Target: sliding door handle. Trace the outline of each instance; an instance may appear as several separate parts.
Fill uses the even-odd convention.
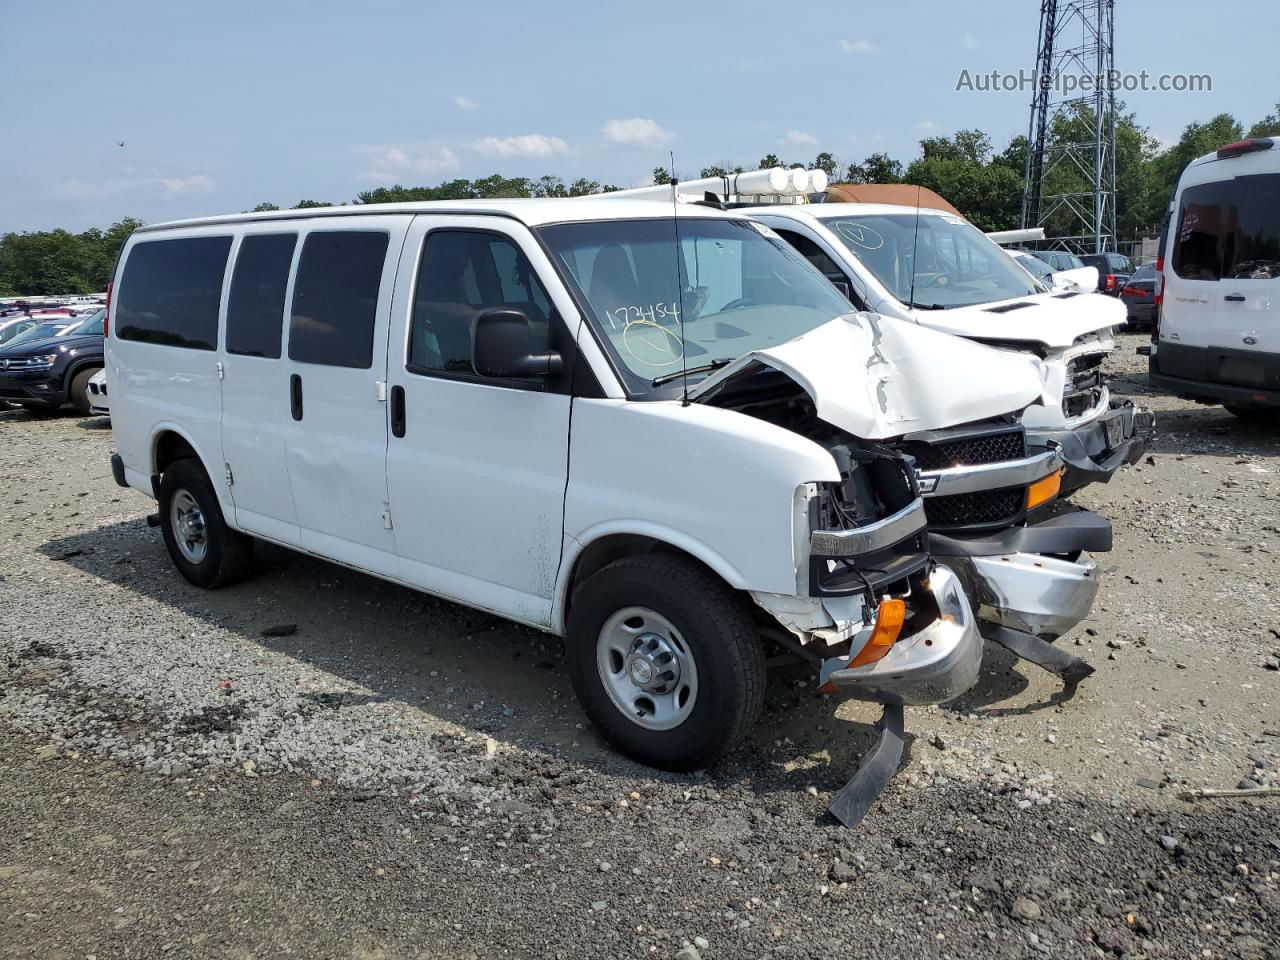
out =
[[[1224,300],[1228,302],[1245,302],[1247,298],[1243,295],[1237,294],[1231,294],[1224,296]]]
[[[290,376],[290,396],[291,412],[292,418],[296,421],[301,421],[303,418],[303,391],[301,377],[297,373]]]
[[[406,431],[406,417],[405,392],[403,386],[392,386],[390,397],[390,421],[392,434],[397,438],[404,438]]]

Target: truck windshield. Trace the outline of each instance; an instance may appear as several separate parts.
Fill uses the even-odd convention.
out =
[[[1010,259],[1001,248],[965,220],[948,214],[895,213],[887,214],[826,216],[819,218],[901,303],[925,309],[942,309],[996,302],[1043,292],[1042,288]]]
[[[691,381],[706,376],[715,367],[751,351],[785,342],[851,310],[849,303],[807,261],[765,227],[750,221],[681,216],[678,221],[679,257],[675,254],[676,221],[669,219],[624,220],[557,224],[539,230],[562,272],[580,290],[590,308],[591,319],[630,392],[646,392],[688,366]]]

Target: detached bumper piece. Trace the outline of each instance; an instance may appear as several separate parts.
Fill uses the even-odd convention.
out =
[[[1112,398],[1108,410],[1093,421],[1074,430],[1028,430],[1028,444],[1033,447],[1045,447],[1056,444],[1066,465],[1061,491],[1064,496],[1094,482],[1107,482],[1123,466],[1137,462],[1146,451],[1155,433],[1155,414],[1125,398]]]
[[[1049,644],[1081,622],[1090,613],[1101,581],[1096,565],[1084,551],[1107,552],[1112,546],[1111,524],[1104,518],[1083,510],[1056,515],[1034,526],[1012,528],[990,536],[961,538],[933,533],[930,547],[940,559],[954,569],[977,606],[982,635],[1023,658],[1061,677],[1068,686],[1075,685],[1095,671],[1088,663]]]
[[[946,702],[964,693],[977,681],[982,661],[982,639],[958,578],[945,567],[935,567],[927,587],[939,615],[926,628],[897,640],[888,653],[874,662],[858,667],[849,666],[858,654],[826,660],[821,669],[821,684],[853,698],[884,703],[877,744],[867,753],[852,779],[834,795],[829,809],[846,828],[856,826],[897,771],[904,748],[904,705]]]

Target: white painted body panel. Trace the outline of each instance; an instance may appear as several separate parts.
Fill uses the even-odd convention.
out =
[[[739,375],[753,363],[760,362],[787,373],[814,398],[819,417],[864,439],[885,439],[913,432],[932,430],[1016,412],[1041,399],[1043,391],[1037,367],[1022,355],[1003,352],[870,313],[848,314],[778,346],[746,354],[689,390],[692,398],[707,394],[725,381]],[[850,375],[851,367],[862,375]]]
[[[1069,420],[1061,413],[1062,387],[1077,338],[1095,334],[1112,349],[1111,329],[1125,323],[1125,308],[1117,299],[1093,293],[1060,299],[1050,292],[1016,299],[1033,305],[1006,313],[989,312],[998,302],[939,310],[916,310],[899,301],[817,217],[813,210],[854,209],[871,213],[915,213],[917,208],[875,204],[825,204],[810,208],[784,205],[748,208],[744,212],[769,226],[797,232],[815,242],[845,272],[853,291],[877,313],[964,338],[1003,342],[1015,351],[1024,343],[1026,352],[1039,351],[1047,355],[1041,360],[1044,404],[1030,409],[1024,422],[1030,427],[1072,428],[1091,421],[1108,408],[1107,398],[1082,416]],[[920,216],[941,216],[943,211],[920,209]],[[1003,256],[1006,252],[992,242],[992,248]]]

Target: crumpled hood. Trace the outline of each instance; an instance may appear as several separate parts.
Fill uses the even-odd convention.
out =
[[[688,391],[690,399],[711,398],[728,381],[749,377],[766,367],[785,373],[813,398],[820,418],[865,440],[885,439],[917,431],[940,429],[996,416],[1018,413],[1041,398],[1043,387],[1036,360],[1003,352],[899,320],[866,312],[842,316],[780,345],[744,354]]]
[[[1033,295],[999,303],[938,310],[918,311],[916,315],[922,325],[969,338],[1036,343],[1059,349],[1070,347],[1077,337],[1124,324],[1127,310],[1116,298],[1094,293],[1063,297],[1058,293]],[[992,312],[993,307],[998,308],[1018,303],[1032,304],[1021,308]]]

